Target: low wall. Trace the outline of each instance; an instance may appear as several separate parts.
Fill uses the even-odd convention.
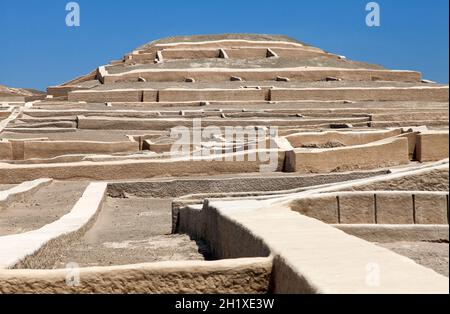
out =
[[[128,118],[100,117],[98,116],[92,117],[78,116],[78,129],[88,129],[95,130],[95,129],[108,130],[168,130],[172,128],[181,126],[189,128],[193,127],[193,120],[188,118]],[[333,123],[360,123],[367,124],[369,118],[363,117],[359,118],[339,118],[295,119],[265,118],[253,119],[249,118],[235,119],[228,119],[210,118],[201,120],[201,127],[214,126],[220,127],[233,126],[239,127],[254,126],[278,126],[283,127],[321,126],[327,126]]]
[[[77,90],[85,90],[89,88],[83,88],[71,85],[67,85],[69,86],[56,86],[48,87],[47,89],[47,93],[48,95],[52,95],[54,97],[67,97],[69,92],[71,92]]]
[[[409,151],[408,140],[405,138],[393,138],[362,145],[338,148],[322,149],[295,149],[286,153],[286,164],[285,171],[305,173],[317,173],[363,169],[370,169],[405,164],[409,163]]]
[[[7,141],[4,141],[0,140],[0,160],[11,160],[13,156],[12,151],[12,146],[11,142]]]
[[[7,94],[0,94],[0,102],[17,102],[21,103],[25,102],[25,96],[14,96]]]
[[[147,89],[143,90],[97,90],[77,91],[69,92],[68,97],[68,101],[107,102],[174,102],[197,101],[264,101],[268,100],[269,94],[268,90],[259,89],[170,89],[156,90]]]
[[[363,172],[341,173],[333,174],[297,176],[287,175],[279,176],[265,175],[241,176],[234,176],[230,178],[223,178],[223,177],[195,179],[185,178],[134,182],[117,182],[108,184],[108,195],[115,197],[122,197],[125,195],[133,195],[139,197],[162,198],[176,198],[194,194],[196,195],[204,193],[240,193],[255,194],[272,193],[275,191],[287,191],[292,190],[294,186],[296,189],[319,185],[366,178],[388,173],[385,171],[369,172],[365,171]]]
[[[4,209],[13,203],[26,200],[30,196],[32,195],[40,189],[52,183],[53,179],[39,179],[32,181],[28,182],[24,182],[8,190],[0,191],[0,210]]]
[[[265,257],[271,254],[270,250],[264,242],[258,241],[246,230],[225,217],[212,208],[208,207],[207,200],[203,205],[191,206],[185,206],[181,203],[174,202],[172,206],[173,220],[177,225],[173,226],[173,230],[178,233],[185,233],[199,240],[203,240],[208,246],[209,252],[217,259],[252,257]]]
[[[142,102],[142,90],[87,90],[81,90],[79,91],[72,91],[68,93],[68,100],[71,101],[102,102]]]
[[[321,49],[313,47],[307,47],[301,44],[292,42],[274,41],[266,41],[244,40],[232,40],[229,39],[225,40],[221,40],[198,42],[184,42],[161,44],[156,44],[146,48],[138,51],[140,54],[145,53],[154,53],[158,51],[169,49],[212,49],[241,47],[260,48],[294,48],[315,51],[322,51]]]
[[[416,150],[417,136],[420,132],[416,131],[418,132],[410,132],[404,133],[398,136],[398,137],[402,137],[407,139],[408,141],[409,159],[412,160],[417,160],[416,157]]]
[[[41,159],[52,158],[65,155],[78,154],[105,154],[135,152],[139,152],[139,143],[133,141],[111,142],[77,141],[48,141],[48,139],[29,139],[25,140],[11,140],[0,142],[0,160],[18,160]]]
[[[417,72],[409,71],[376,70],[366,69],[324,69],[311,67],[309,68],[300,67],[300,68],[257,69],[251,68],[237,68],[233,69],[221,68],[212,68],[204,69],[200,68],[188,69],[150,69],[134,70],[117,74],[106,74],[104,78],[105,83],[136,81],[139,77],[144,78],[149,82],[182,82],[188,77],[195,79],[196,82],[214,82],[229,81],[232,76],[240,77],[245,81],[253,81],[257,82],[270,81],[275,81],[277,77],[285,77],[292,81],[304,82],[325,81],[327,77],[335,77],[347,81],[370,81],[374,80],[387,81],[420,82],[421,74]],[[230,58],[239,58],[240,53],[239,50],[226,50],[231,54]],[[262,57],[268,53],[266,49],[260,52]]]
[[[423,132],[417,135],[416,153],[416,157],[418,161],[423,162],[432,161],[436,161],[444,159],[449,158],[449,131],[429,131],[427,132]]]
[[[311,100],[319,100],[323,101],[330,100],[372,101],[430,101],[445,102],[449,100],[448,87],[429,87],[389,88],[385,88],[381,87],[377,88],[364,88],[314,88],[292,89],[275,89],[271,90],[271,101],[278,101]]]
[[[63,216],[59,219],[39,229],[20,234],[16,234],[0,237],[0,268],[10,268],[14,267],[20,263],[26,263],[27,259],[45,250],[46,246],[55,241],[59,241],[60,238],[69,237],[78,232],[88,225],[96,215],[101,206],[106,192],[107,183],[91,183],[86,189],[81,197],[74,206],[70,213]]]
[[[321,50],[313,47],[307,47],[302,44],[294,42],[282,41],[278,41],[252,40],[225,39],[223,40],[218,40],[198,42],[188,42],[166,43],[156,44],[149,49],[155,49],[159,50],[164,49],[171,49],[175,48],[180,49],[194,49],[217,48],[226,48],[243,46],[250,47],[265,47],[263,48],[272,47],[291,48],[295,48],[313,50]]]
[[[2,107],[0,106],[0,120],[1,120],[10,116],[11,112],[9,111],[3,110],[1,109]]]
[[[373,192],[350,192],[318,194],[313,196],[297,199],[290,204],[292,210],[330,224],[408,224],[431,225],[444,225],[449,223],[447,210],[448,206],[448,192],[383,192],[375,191]]]
[[[267,58],[268,52],[268,48],[260,47],[262,48],[248,47],[241,47],[237,48],[230,48],[224,49],[225,52],[229,59],[263,59]]]
[[[153,63],[157,57],[156,52],[151,52],[153,53],[132,54],[129,55],[130,59],[128,59],[124,62],[127,63],[133,62],[140,63]]]
[[[448,91],[448,87],[423,87],[393,88],[389,87],[367,88],[297,88],[283,89],[277,88],[268,90],[264,89],[172,89],[155,90],[147,89],[99,90],[73,91],[68,94],[68,101],[105,102],[176,102],[199,101],[280,101],[313,100],[326,101],[333,100],[370,101],[428,101],[445,102],[449,100]],[[113,80],[120,79],[127,76],[123,75],[121,76],[112,76]],[[153,72],[147,73],[153,78]],[[139,73],[139,76],[145,76],[144,73]],[[138,75],[133,72],[132,77]],[[208,73],[208,78],[211,74],[212,73]]]
[[[39,141],[41,142],[26,141],[24,144],[24,158],[25,160],[33,158],[52,158],[57,156],[73,154],[104,154],[134,152],[139,152],[139,143],[137,142],[126,141],[120,142],[100,142],[78,141]]]
[[[244,255],[263,256],[269,252],[274,257],[270,293],[423,293],[448,293],[448,278],[415,263],[408,259],[393,252],[347,234],[322,222],[295,213],[274,200],[267,201],[239,200],[206,202],[202,205],[193,205],[179,208],[180,221],[179,229],[192,233],[193,237],[203,234],[211,235],[212,247],[217,246],[216,254],[246,256]],[[369,267],[375,263],[383,270],[382,281],[375,285],[368,281]]]
[[[239,100],[244,101],[261,101],[268,100],[269,94],[268,90],[248,89],[200,89],[196,90],[192,89],[168,89],[159,91],[159,102],[172,102],[195,101],[235,101]],[[145,92],[144,94],[144,101],[149,101]]]
[[[165,49],[161,51],[164,60],[190,59],[196,59],[215,58],[219,58],[219,49],[210,49]]]
[[[49,294],[62,293],[96,293],[183,294],[264,294],[268,292],[273,260],[269,258],[250,258],[248,259],[241,259],[214,261],[193,261],[165,262],[119,266],[83,268],[79,269],[79,275],[80,281],[79,285],[68,285],[66,281],[73,273],[74,269],[48,270],[0,270],[0,293],[28,293],[32,294],[39,293]]]
[[[312,144],[323,145],[332,142],[337,142],[347,146],[358,145],[362,145],[399,135],[402,133],[401,128],[396,130],[384,131],[368,131],[346,132],[304,132],[290,135],[285,137],[293,147],[297,148],[303,145],[314,145]]]
[[[449,225],[387,225],[373,224],[369,225],[365,224],[338,224],[333,226],[349,234],[360,238],[370,242],[384,243],[401,242],[431,242],[440,243],[449,242]]]

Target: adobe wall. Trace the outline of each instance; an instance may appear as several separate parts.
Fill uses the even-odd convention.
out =
[[[136,81],[140,77],[144,78],[149,82],[183,82],[186,77],[194,78],[196,82],[211,82],[230,81],[231,76],[237,76],[246,81],[275,81],[278,76],[289,78],[292,81],[308,82],[319,81],[323,81],[328,77],[334,77],[349,81],[370,81],[374,80],[385,81],[420,82],[421,75],[417,72],[407,71],[376,70],[366,69],[325,69],[313,68],[286,68],[272,69],[268,68],[264,69],[239,69],[215,68],[201,69],[153,69],[135,70],[118,74],[106,74],[103,78],[105,83],[109,83],[127,81]]]
[[[219,58],[219,49],[212,49],[165,49],[161,51],[164,60],[190,59]]]
[[[387,174],[386,170],[381,171],[371,171],[344,173],[327,174],[310,176],[310,175],[303,176],[281,175],[273,176],[255,175],[243,177],[238,175],[228,178],[218,177],[214,178],[210,177],[199,179],[182,178],[176,179],[162,179],[147,181],[119,182],[109,183],[108,188],[108,195],[115,197],[120,197],[124,195],[133,195],[137,197],[164,198],[169,198],[182,197],[186,195],[205,193],[229,193],[233,194],[238,193],[258,194],[257,191],[265,193],[272,193],[275,191],[292,191],[292,187],[299,189],[307,187],[371,177],[378,175]]]
[[[371,101],[433,101],[444,102],[449,100],[448,87],[422,87],[400,88],[332,88],[328,89],[322,88],[286,89],[275,89],[271,90],[271,101],[314,100],[319,100],[324,101],[332,99],[333,100]]]
[[[444,159],[449,158],[449,131],[429,131],[427,132],[423,132],[417,135],[416,152],[416,157],[418,161],[423,162],[432,161],[436,161]]]
[[[173,147],[173,143],[161,144],[154,143],[150,140],[143,140],[142,147],[143,150],[147,150],[152,151],[158,153],[170,152],[172,147]],[[196,148],[192,145],[190,145],[190,150],[192,151]]]
[[[117,130],[167,130],[171,128],[180,126],[189,127],[193,127],[193,121],[189,119],[177,118],[160,118],[150,119],[128,118],[100,117],[90,117],[78,116],[78,129],[86,129],[97,130],[95,129],[110,130],[112,129]],[[360,118],[350,118],[330,119],[326,118],[312,119],[268,119],[264,118],[256,119],[201,119],[201,127],[214,126],[222,127],[227,126],[245,127],[248,126],[276,126],[285,127],[289,126],[294,127],[318,125],[327,126],[331,123],[367,123],[369,118],[362,117]]]
[[[12,150],[12,146],[11,142],[5,141],[1,141],[0,139],[0,160],[11,160],[13,157]]]
[[[402,127],[406,125],[411,126],[415,126],[417,127],[425,125],[429,127],[442,128],[448,128],[449,124],[449,120],[426,120],[426,114],[424,117],[425,120],[409,120],[393,121],[371,122],[369,123],[369,127],[376,128],[383,128]]]
[[[13,139],[8,139],[12,146],[11,148],[12,150],[12,156],[11,160],[23,160],[25,156],[25,144],[23,144],[27,141],[32,141],[37,142],[46,141],[49,139],[47,138],[32,138],[28,139],[17,139],[19,140]]]
[[[10,116],[11,112],[6,110],[2,110],[0,106],[0,120],[4,118],[6,118]]]
[[[21,103],[25,102],[25,96],[12,96],[8,94],[3,94],[5,95],[0,94],[0,102],[17,102]]]
[[[192,59],[215,58],[219,58],[219,48],[197,48],[195,49],[189,49],[175,48],[165,49],[161,51],[165,60],[180,59]],[[230,59],[263,59],[267,57],[269,47],[262,47],[240,46],[238,47],[233,47],[225,48],[224,50]],[[289,59],[314,57],[321,56],[334,56],[317,50],[301,48],[290,48],[270,47],[271,50],[280,57]],[[146,61],[153,61],[154,58],[147,57]],[[139,54],[137,56],[147,55],[145,54]],[[131,60],[135,60],[135,54]],[[155,54],[148,54],[151,56]]]
[[[427,115],[425,117],[423,112],[419,112],[421,111],[416,112],[412,111],[413,112],[383,113],[371,114],[371,118],[373,122],[386,121],[405,121],[422,120],[425,118],[430,121],[437,120],[448,120],[449,114],[449,110],[445,110],[435,111],[431,110],[425,114]]]
[[[195,261],[163,262],[120,266],[81,268],[79,274],[80,282],[79,286],[71,286],[67,284],[66,279],[71,273],[73,269],[45,270],[0,270],[0,293],[103,293],[176,294],[180,293],[195,294],[229,293],[246,294],[261,294],[269,292],[269,285],[272,268],[272,260],[268,258],[250,258],[216,261]]]
[[[18,185],[14,186],[10,189],[6,190],[0,190],[0,211],[5,209],[13,203],[18,202],[22,202],[26,200],[36,192],[43,187],[47,186],[52,183],[53,179],[39,179],[32,181],[24,182]]]
[[[136,63],[147,62],[154,62],[157,56],[155,51],[150,53],[148,53],[132,54],[128,55],[128,59],[125,60],[125,63],[136,62]]]
[[[448,206],[448,192],[394,192],[372,191],[370,192],[350,192],[330,193],[320,194],[295,200],[290,205],[292,210],[330,224],[408,224],[431,225],[446,225],[449,223],[447,210]]]
[[[244,101],[261,101],[268,100],[268,90],[246,89],[205,89],[201,90],[185,89],[168,89],[159,91],[159,102],[172,102],[195,101],[203,101],[207,100],[212,101],[235,101],[239,100]],[[151,101],[145,91],[144,93],[144,101]]]
[[[421,132],[408,132],[400,135],[397,137],[402,137],[407,139],[408,140],[409,158],[411,161],[416,160],[416,153],[417,135]]]
[[[323,145],[332,142],[338,142],[347,146],[368,144],[368,143],[399,135],[402,133],[401,129],[395,129],[397,130],[383,131],[368,131],[346,132],[304,132],[290,135],[285,137],[293,147],[297,148],[303,145],[310,145],[314,144]]]
[[[262,48],[248,47],[241,47],[237,48],[228,48],[224,49],[225,52],[229,59],[263,59],[267,58],[268,53],[268,49],[263,47]]]
[[[142,102],[142,90],[109,90],[105,91],[99,90],[81,90],[79,91],[73,91],[68,93],[68,100],[71,101],[99,102]]]
[[[21,108],[15,108],[11,107],[9,111],[10,113],[6,119],[0,120],[0,132],[7,128],[8,124],[14,121],[20,116],[22,115],[23,110],[22,106]]]
[[[448,293],[448,279],[393,252],[347,234],[321,222],[296,213],[273,200],[267,201],[246,200],[232,201],[217,201],[206,202],[202,205],[188,205],[179,207],[180,221],[179,228],[195,236],[199,234],[210,234],[217,239],[212,246],[217,245],[217,254],[230,255],[266,255],[268,250],[273,257],[273,267],[270,293],[412,293],[425,292]],[[367,267],[375,262],[384,271],[381,284],[372,285],[367,282]],[[274,225],[284,226],[278,229],[270,228]],[[339,260],[339,265],[329,262]],[[343,261],[342,256],[347,256]]]
[[[172,159],[138,160],[133,161],[129,160],[121,161],[93,162],[86,161],[80,162],[49,164],[13,165],[5,164],[0,167],[0,184],[7,183],[18,183],[44,177],[50,177],[57,180],[90,180],[95,181],[112,180],[144,179],[168,176],[206,175],[240,173],[255,173],[261,171],[261,166],[268,163],[259,160],[258,154],[256,154],[256,161],[248,161],[249,154],[254,152],[234,153],[233,161],[224,161],[225,156],[231,155],[222,155],[222,161],[211,160],[218,157],[188,159],[184,158]],[[285,152],[278,152],[278,158],[275,171],[282,171],[284,162]],[[244,161],[236,161],[236,155],[243,156]]]
[[[139,151],[139,143],[137,142],[126,141],[122,142],[99,142],[77,141],[39,141],[41,142],[26,141],[24,144],[24,159],[39,158],[52,158],[57,156],[73,154],[103,154],[114,153],[137,152]]]
[[[271,254],[270,250],[265,243],[256,239],[246,230],[229,219],[220,214],[212,208],[207,207],[209,202],[205,201],[204,205],[186,206],[182,203],[173,202],[172,211],[173,221],[177,223],[173,228],[174,232],[181,233],[185,233],[196,239],[205,241],[209,250],[216,259],[238,258],[251,257],[265,257]]]
[[[409,164],[409,147],[407,138],[393,138],[362,145],[325,149],[295,149],[286,153],[286,164],[285,171],[291,172],[310,173],[319,173],[339,171],[345,171],[361,169],[369,169],[399,165],[405,164]]]
[[[405,242],[425,242],[444,243],[449,241],[449,225],[381,225],[377,224],[369,225],[358,225],[338,224],[333,226],[347,233],[347,234],[355,236],[370,242],[382,243]]]
[[[178,105],[189,107],[196,105],[198,108],[192,108],[184,111],[186,117],[201,116],[220,116],[219,106],[224,106],[222,112],[231,117],[250,117],[255,115],[275,118],[293,116],[300,114],[310,117],[320,117],[329,116],[331,111],[334,117],[369,116],[375,113],[382,113],[395,115],[403,113],[407,114],[412,113],[423,116],[419,119],[421,120],[429,113],[436,116],[440,114],[444,117],[448,114],[448,110],[436,108],[431,104],[428,106],[419,110],[403,108],[397,103],[378,103],[375,108],[369,108],[362,103],[352,105],[351,108],[338,108],[344,105],[340,103],[328,103],[328,109],[321,108],[326,103],[303,104],[303,109],[300,102],[296,104],[291,103],[292,108],[280,109],[268,109],[264,107],[267,102],[252,103],[252,109],[244,110],[235,108],[238,106],[246,107],[247,102],[233,102],[231,107],[225,108],[231,103],[227,102],[209,102],[215,108],[199,108],[201,102],[181,103]],[[90,109],[87,104],[73,102],[67,104],[67,109],[63,110],[56,102],[43,105],[39,105],[39,109],[25,109],[23,113],[27,116],[34,118],[54,118],[58,117],[71,118],[80,115],[90,116],[135,117],[145,118],[158,116],[165,117],[180,115],[180,111],[170,107],[165,108],[166,103],[161,103],[152,108],[155,103],[115,103],[116,110],[100,109]],[[412,108],[415,103],[408,103]],[[262,110],[257,110],[260,104]]]
[[[56,86],[48,87],[47,90],[47,94],[56,97],[67,97],[68,93],[75,90],[83,90],[83,88],[81,88],[74,86],[68,85],[70,86]]]
[[[60,245],[66,241],[77,238],[80,233],[84,233],[94,220],[101,207],[105,196],[107,185],[106,183],[90,183],[70,212],[56,220],[38,229],[23,233],[8,235],[0,237],[0,269],[16,268],[20,265],[25,265],[36,256],[42,257],[45,262],[45,254],[49,252],[54,252],[50,248]]]

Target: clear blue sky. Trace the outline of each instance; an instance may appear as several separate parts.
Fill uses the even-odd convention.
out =
[[[172,0],[77,0],[81,8],[81,27],[68,28],[65,24],[67,0],[0,0],[0,85],[43,89],[50,85],[59,84],[122,56],[143,43],[166,36],[213,33],[275,33],[287,35],[334,53],[345,55],[351,59],[380,64],[391,69],[409,69],[423,72],[425,78],[447,83],[449,79],[448,69],[449,63],[448,18],[449,0],[377,0],[381,7],[381,28],[368,28],[365,23],[365,6],[369,0],[259,0],[255,1],[233,0],[220,1]]]

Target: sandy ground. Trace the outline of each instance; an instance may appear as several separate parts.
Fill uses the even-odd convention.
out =
[[[390,243],[377,244],[383,247],[387,248],[399,254],[407,257],[419,264],[432,269],[441,274],[449,277],[449,244],[447,243],[412,242],[396,242]]]
[[[80,239],[75,241],[61,251],[55,253],[54,268],[60,268],[73,261],[83,267],[92,266],[98,266],[119,265],[172,260],[202,260],[203,256],[199,251],[197,244],[186,235],[171,235],[171,201],[167,199],[129,198],[128,199],[108,198],[105,203],[96,221],[90,230]]]
[[[58,219],[70,211],[81,196],[87,186],[87,183],[79,182],[55,182],[50,185],[39,190],[28,199],[22,202],[13,203],[11,206],[4,210],[0,211],[0,236],[21,233],[41,228],[41,227]]]
[[[153,89],[180,88],[187,89],[203,89],[207,88],[230,89],[238,89],[242,86],[273,86],[281,88],[333,88],[356,87],[374,88],[385,87],[415,87],[419,86],[424,87],[430,87],[430,84],[401,82],[364,81],[333,81],[327,82],[323,81],[307,82],[291,81],[293,82],[261,81],[247,81],[243,82],[237,81],[224,81],[220,82],[198,82],[194,83],[176,82],[123,82],[111,83],[97,86],[92,90],[105,90],[105,91],[113,89],[146,89],[144,88]],[[441,85],[433,84],[433,86],[439,86]]]
[[[12,188],[16,185],[12,184],[0,184],[0,191],[4,191]]]

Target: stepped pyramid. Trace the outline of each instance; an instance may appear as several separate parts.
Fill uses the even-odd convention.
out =
[[[270,35],[229,34],[173,37],[147,43],[122,57],[61,85],[48,87],[45,99],[12,99],[0,90],[0,293],[425,293],[448,293],[448,266],[449,86],[423,80],[421,72],[386,69],[378,65],[354,61],[284,36]],[[67,268],[77,270],[82,282],[67,284]]]

